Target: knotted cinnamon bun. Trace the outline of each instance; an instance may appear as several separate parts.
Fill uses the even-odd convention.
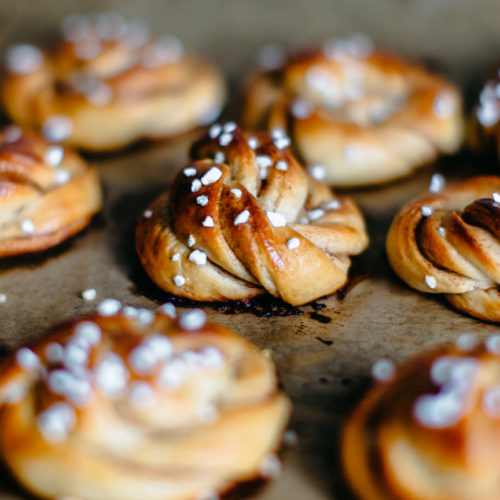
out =
[[[500,322],[500,294],[498,288],[500,281],[500,177],[476,177],[463,182],[447,185],[439,192],[426,194],[411,202],[402,209],[393,222],[387,238],[387,252],[390,263],[396,273],[413,288],[423,292],[444,294],[447,300],[458,309],[473,316],[490,321]]]
[[[362,35],[355,35],[347,39],[327,41],[321,49],[300,52],[288,58],[274,50],[265,52],[264,67],[251,76],[245,88],[243,123],[246,127],[271,129],[279,125],[287,131],[297,154],[311,166],[318,165],[325,167],[325,181],[336,186],[351,186],[381,183],[407,175],[419,166],[433,160],[439,153],[454,153],[462,142],[462,107],[461,96],[457,88],[445,79],[421,67],[374,48],[372,41]]]
[[[238,481],[252,478],[266,471],[278,445],[289,414],[289,400],[278,391],[272,363],[251,344],[223,326],[205,322],[205,314],[200,310],[189,311],[175,320],[175,308],[169,303],[158,312],[121,306],[117,300],[107,299],[98,306],[99,314],[64,324],[34,345],[20,348],[6,363],[0,375],[0,454],[12,472],[27,489],[42,497],[90,500],[188,500],[196,498],[212,498]]]
[[[192,147],[192,162],[179,173],[171,189],[154,201],[141,217],[136,232],[136,247],[145,270],[158,286],[174,294],[202,301],[245,299],[267,292],[296,306],[333,292],[345,284],[351,256],[362,252],[369,243],[362,216],[350,198],[335,195],[322,183],[304,171],[288,148],[290,141],[281,128],[273,130],[271,134],[242,132],[233,122],[215,126]]]
[[[181,42],[173,36],[152,37],[148,26],[140,21],[125,21],[119,14],[109,13],[95,16],[70,16],[63,24],[62,40],[54,51],[44,52],[32,45],[19,45],[9,48],[6,53],[7,76],[2,91],[4,106],[13,120],[21,125],[41,129],[47,139],[57,142],[63,141],[84,149],[98,151],[116,149],[142,138],[156,138],[174,135],[200,125],[205,125],[217,118],[225,98],[225,85],[219,72],[211,65],[185,54]]]
[[[101,191],[99,179],[96,171],[88,166],[81,158],[68,148],[51,144],[32,132],[23,132],[18,126],[10,126],[0,131],[0,257],[43,250],[56,245],[87,226],[91,218],[101,208]]]
[[[458,337],[457,346],[444,347],[416,358],[395,370],[377,370],[384,380],[371,389],[348,420],[344,429],[342,450],[343,462],[347,478],[360,499],[366,500],[497,500],[500,495],[500,485],[498,476],[500,397],[500,335],[492,335],[480,344],[471,333]]]

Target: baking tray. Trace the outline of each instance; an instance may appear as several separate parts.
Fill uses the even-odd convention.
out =
[[[377,189],[349,191],[365,214],[372,244],[364,254],[354,260],[350,284],[341,292],[299,309],[300,314],[285,316],[245,311],[241,308],[206,308],[209,318],[228,325],[259,346],[271,350],[284,389],[293,401],[294,409],[290,426],[297,434],[297,443],[282,448],[283,472],[277,481],[241,493],[242,498],[277,499],[345,500],[350,498],[343,484],[338,455],[338,436],[344,419],[369,382],[371,364],[382,356],[397,362],[422,349],[443,342],[453,341],[460,333],[473,331],[484,337],[499,328],[456,313],[440,298],[412,291],[393,274],[386,261],[384,246],[386,231],[399,206],[426,189],[433,172],[439,171],[449,179],[498,171],[495,165],[463,152],[456,157],[444,159],[408,179]],[[65,13],[115,8],[129,17],[143,16],[160,31],[171,31],[180,36],[190,48],[215,61],[228,73],[233,91],[253,62],[253,56],[260,43],[271,41],[305,42],[357,30],[367,32],[383,45],[434,63],[470,90],[500,54],[490,49],[500,46],[500,34],[494,25],[500,14],[499,2],[450,0],[432,1],[329,2],[325,0],[292,2],[259,0],[250,2],[196,0],[143,2],[37,2],[17,0],[15,5],[0,1],[0,50],[17,41],[48,43]],[[56,248],[41,254],[0,260],[0,292],[8,295],[7,303],[0,305],[0,354],[4,354],[61,321],[95,310],[98,301],[110,296],[135,307],[156,307],[166,298],[146,277],[135,256],[133,234],[138,215],[156,195],[166,189],[177,171],[185,164],[188,147],[196,132],[173,141],[136,146],[120,154],[86,157],[101,170],[105,196],[104,209],[85,231]],[[29,497],[4,473],[0,473],[0,500]],[[98,297],[95,303],[83,302],[79,293],[88,288],[96,288]]]

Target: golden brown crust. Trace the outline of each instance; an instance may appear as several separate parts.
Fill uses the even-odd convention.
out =
[[[292,55],[279,69],[259,71],[251,76],[245,88],[245,100],[242,123],[251,128],[262,127],[270,130],[276,126],[284,127],[292,140],[297,152],[309,165],[320,164],[326,168],[326,182],[338,186],[355,186],[381,183],[410,174],[416,168],[432,160],[440,153],[453,153],[460,147],[462,136],[462,98],[457,88],[449,82],[419,66],[374,49],[366,38],[352,37],[351,39],[329,42],[321,49]]]
[[[208,301],[245,299],[266,292],[295,305],[303,304],[336,290],[346,282],[350,256],[362,252],[368,244],[363,218],[351,200],[345,197],[336,197],[325,185],[308,175],[286,147],[290,140],[278,130],[273,131],[274,139],[265,133],[253,134],[241,132],[232,122],[222,126],[214,125],[207,135],[194,144],[192,151],[194,162],[179,173],[169,193],[162,194],[141,217],[136,230],[136,247],[143,266],[156,284],[169,292],[196,300]]]
[[[456,347],[443,347],[420,356],[402,366],[391,380],[380,383],[370,390],[347,421],[343,432],[342,459],[347,478],[360,500],[496,500],[500,495],[497,464],[498,450],[498,418],[500,414],[499,396],[500,336],[494,335],[481,345],[469,334],[459,337]]]
[[[101,190],[98,175],[95,169],[89,167],[82,159],[69,149],[52,145],[32,132],[23,132],[18,128],[13,126],[0,131],[0,257],[8,256],[44,250],[58,244],[87,226],[93,215],[99,211],[101,206]]]
[[[208,124],[218,116],[225,99],[225,85],[219,72],[212,66],[189,56],[184,56],[182,45],[175,37],[151,38],[147,27],[134,21],[128,22],[113,14],[103,14],[96,17],[76,16],[66,22],[64,36],[54,51],[43,53],[31,46],[13,46],[7,53],[8,72],[2,91],[4,105],[11,118],[20,125],[43,130],[49,136],[87,150],[100,151],[120,148],[140,139],[172,136],[196,127]]]
[[[423,195],[405,206],[396,217],[389,231],[386,244],[389,262],[398,276],[415,289],[429,293],[443,293],[449,302],[460,310],[479,318],[496,322],[500,321],[500,295],[498,291],[500,280],[500,246],[498,225],[499,205],[493,198],[500,189],[500,177],[477,177],[462,182],[448,185],[439,193]]]
[[[206,322],[202,310],[191,311],[174,320],[175,309],[169,304],[157,313],[126,307],[121,309],[119,303],[109,299],[98,306],[103,315],[72,321],[58,328],[30,348],[22,348],[6,362],[0,376],[0,453],[13,473],[26,488],[43,497],[68,497],[89,500],[188,500],[224,490],[236,482],[260,476],[262,463],[277,448],[289,414],[289,400],[278,391],[272,363],[251,344],[223,326]]]

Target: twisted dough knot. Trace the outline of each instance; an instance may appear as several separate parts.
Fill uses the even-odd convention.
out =
[[[440,194],[427,194],[415,200],[402,209],[393,222],[387,238],[387,250],[389,261],[394,270],[404,281],[417,290],[429,293],[443,293],[449,302],[460,310],[479,318],[491,321],[500,321],[500,295],[497,287],[500,282],[500,230],[499,225],[500,207],[499,203],[500,177],[478,177],[445,187]]]
[[[107,150],[122,147],[138,139],[170,136],[213,121],[220,112],[225,96],[225,87],[221,76],[215,67],[185,55],[181,42],[171,35],[158,38],[152,37],[148,26],[138,21],[127,22],[117,14],[102,14],[95,17],[72,16],[63,23],[63,39],[54,51],[44,54],[38,48],[28,45],[20,45],[9,48],[6,59],[8,75],[3,88],[3,101],[9,115],[19,124],[42,129],[47,138],[56,141],[64,141],[88,150]]]
[[[335,196],[325,185],[314,179],[303,170],[287,147],[289,139],[278,129],[273,132],[274,138],[265,133],[251,134],[242,132],[231,122],[222,127],[217,125],[191,149],[194,162],[179,173],[170,192],[159,197],[142,216],[137,227],[136,242],[138,254],[148,274],[158,286],[172,293],[196,300],[246,299],[267,292],[295,305],[303,304],[334,291],[345,284],[350,263],[349,255],[358,254],[366,248],[368,241],[361,213],[348,198]]]
[[[21,131],[18,127],[12,126],[0,131],[0,257],[41,250],[54,246],[87,226],[91,218],[101,208],[101,192],[99,179],[96,171],[88,167],[82,159],[69,149],[51,145],[33,133]]]
[[[326,182],[339,187],[380,183],[406,175],[419,166],[434,159],[438,153],[452,153],[460,147],[462,132],[462,106],[460,93],[451,83],[421,67],[374,49],[370,39],[358,35],[346,40],[335,40],[327,42],[322,49],[299,53],[281,61],[277,68],[260,70],[250,78],[246,86],[243,125],[253,128],[262,127],[270,129],[277,126],[283,127],[290,136],[298,154],[310,165],[319,164],[326,168]]]
[[[100,304],[101,315],[74,321],[58,328],[34,346],[21,348],[6,364],[0,377],[1,422],[0,429],[0,453],[13,472],[27,488],[41,496],[53,498],[68,497],[89,500],[187,500],[226,489],[236,481],[256,477],[263,461],[276,449],[289,415],[289,401],[277,390],[273,364],[251,344],[224,327],[206,322],[202,310],[190,311],[175,321],[175,308],[167,303],[158,313],[130,307],[121,308],[118,301],[109,299]]]
[[[498,463],[499,454],[500,380],[500,335],[493,335],[480,345],[471,333],[459,336],[456,346],[443,348],[416,358],[398,369],[393,378],[374,387],[366,396],[347,422],[343,437],[343,461],[348,478],[361,500],[496,500],[500,494]]]

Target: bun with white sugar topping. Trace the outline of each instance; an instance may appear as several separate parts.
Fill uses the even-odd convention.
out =
[[[106,13],[95,15],[74,15],[67,18],[62,25],[62,38],[55,50],[44,52],[32,45],[18,45],[8,48],[5,57],[7,74],[2,91],[3,103],[8,114],[18,124],[41,130],[48,139],[57,142],[63,141],[86,150],[103,151],[121,148],[140,139],[169,137],[211,123],[220,113],[226,94],[224,81],[218,70],[210,64],[185,54],[181,42],[174,36],[155,37],[151,33],[149,26],[140,20],[126,21],[119,13]]]
[[[193,145],[191,154],[193,162],[179,173],[170,190],[154,201],[142,215],[136,230],[136,248],[146,272],[160,288],[177,295],[200,301],[247,299],[267,292],[293,305],[300,305],[335,291],[346,283],[351,256],[361,253],[369,243],[361,213],[348,197],[334,195],[328,187],[303,169],[288,148],[290,141],[281,129],[254,134],[240,130],[233,121],[222,125],[213,125],[205,136]]]
[[[343,432],[342,454],[344,469],[350,484],[360,500],[497,500],[500,496],[498,464],[499,453],[500,397],[500,335],[492,335],[481,343],[472,333],[459,336],[455,346],[442,347],[417,357],[405,363],[371,389],[348,419]]]
[[[500,281],[500,177],[484,176],[442,186],[438,183],[430,183],[434,191],[421,196],[404,206],[394,220],[388,233],[386,246],[389,261],[396,274],[413,288],[423,292],[443,294],[450,303],[461,311],[484,320],[500,322],[500,293],[498,288]]]
[[[169,303],[157,312],[121,306],[117,300],[108,299],[99,305],[100,314],[70,322],[57,328],[36,344],[18,349],[5,364],[0,375],[0,455],[14,475],[27,489],[43,497],[91,500],[188,500],[195,498],[211,498],[240,481],[257,477],[278,460],[272,455],[278,445],[290,411],[289,401],[277,388],[273,363],[250,343],[226,328],[206,321],[204,311],[192,310],[175,319],[175,308]]]
[[[95,169],[90,167],[74,152],[66,147],[51,144],[33,132],[27,132],[14,125],[0,130],[0,257],[8,256],[44,250],[60,243],[88,225],[93,215],[101,209],[101,190],[99,178]]]
[[[453,153],[460,147],[463,127],[462,100],[459,90],[445,79],[416,64],[411,63],[375,48],[369,38],[359,34],[343,39],[328,40],[321,48],[299,52],[289,57],[268,48],[262,53],[262,68],[251,76],[246,86],[242,122],[244,126],[270,130],[277,126],[284,128],[290,137],[296,153],[310,165],[322,165],[325,169],[325,181],[335,186],[352,186],[377,184],[408,175],[418,167],[433,160],[441,153]]]

